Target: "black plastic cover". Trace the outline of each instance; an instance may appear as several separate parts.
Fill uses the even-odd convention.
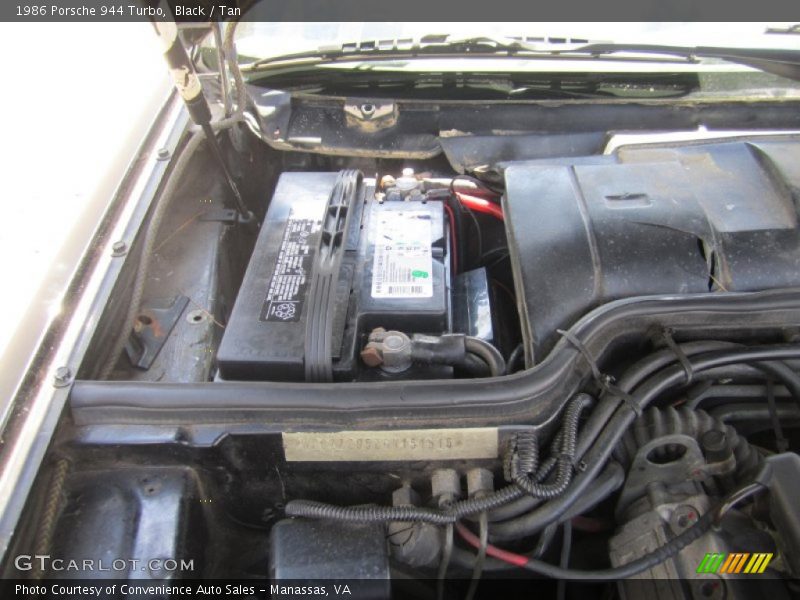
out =
[[[275,581],[288,580],[332,580],[345,583],[349,580],[373,580],[366,593],[364,581],[359,584],[359,597],[380,598],[390,598],[390,580],[389,561],[386,534],[381,524],[357,524],[320,520],[287,519],[279,522],[271,529],[270,578]]]
[[[798,230],[797,204],[800,187],[800,141],[704,143],[672,147],[644,146],[622,148],[614,155],[510,164],[506,170],[505,220],[524,334],[536,356],[527,356],[529,364],[544,357],[558,339],[557,329],[565,329],[594,307],[615,299],[653,294],[749,291],[800,285],[800,234]]]
[[[90,572],[93,579],[113,579],[122,578],[163,581],[175,577],[196,575],[204,571],[203,555],[209,538],[202,506],[197,497],[202,497],[196,472],[186,467],[114,467],[71,472],[63,493],[64,508],[57,513],[58,518],[49,552],[63,561],[64,567],[72,560],[79,564],[88,559],[111,565],[116,558],[125,558],[125,568],[101,568],[84,571],[64,568],[45,571],[45,577],[72,579],[86,577]],[[149,569],[148,562],[155,558],[193,561],[192,571],[173,571]],[[28,577],[30,572],[16,572],[10,569],[3,577]]]
[[[307,298],[312,279],[326,205],[337,178],[337,172],[325,173],[285,173],[280,178],[263,224],[217,355],[217,363],[222,377],[228,379],[304,380],[305,332],[309,309]],[[334,319],[343,324],[347,305],[346,301],[353,272],[351,259],[342,261],[338,309]],[[347,254],[354,254],[351,247]]]

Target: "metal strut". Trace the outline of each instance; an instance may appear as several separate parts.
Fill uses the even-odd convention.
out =
[[[250,222],[254,216],[247,208],[227,164],[211,124],[212,115],[207,101],[203,93],[201,82],[189,57],[179,37],[177,25],[171,21],[153,21],[154,27],[164,46],[164,53],[175,87],[182,98],[193,121],[202,128],[207,142],[221,169],[232,194],[239,216],[240,222]]]

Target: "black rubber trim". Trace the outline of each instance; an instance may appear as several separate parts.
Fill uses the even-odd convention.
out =
[[[332,334],[337,285],[344,250],[345,236],[349,228],[351,210],[358,198],[358,193],[363,177],[358,170],[346,170],[340,172],[329,197],[324,214],[316,262],[308,295],[309,310],[305,331],[305,355],[304,359],[305,379],[309,382],[329,382],[333,381],[332,366]]]
[[[396,382],[319,384],[307,383],[251,382],[188,384],[76,381],[71,391],[70,406],[76,425],[103,424],[188,425],[195,424],[257,424],[267,430],[282,431],[297,429],[393,429],[413,427],[463,427],[523,423],[542,426],[556,417],[567,400],[586,382],[591,372],[578,351],[563,338],[545,360],[534,368],[513,375],[484,379]],[[747,293],[720,293],[701,295],[643,297],[612,302],[591,312],[569,329],[602,365],[605,355],[621,340],[645,335],[655,326],[672,328],[675,332],[725,338],[738,328],[754,336],[761,332],[779,333],[785,327],[800,325],[800,289]]]

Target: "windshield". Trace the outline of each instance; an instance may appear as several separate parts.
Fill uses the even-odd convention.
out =
[[[337,47],[353,42],[393,40],[417,41],[428,35],[447,35],[459,39],[478,37],[522,39],[528,42],[609,42],[629,44],[650,44],[680,46],[716,46],[723,47],[800,49],[800,33],[793,23],[521,23],[443,23],[439,22],[419,23],[384,22],[364,23],[339,22],[331,23],[242,22],[237,29],[237,47],[241,56],[260,59],[325,48]]]
[[[725,60],[725,54],[680,54],[687,48],[800,51],[800,26],[789,23],[346,23],[241,23],[235,33],[239,60],[249,82],[291,91],[327,95],[364,95],[383,97],[534,100],[541,99],[651,99],[682,98],[690,100],[795,99],[800,98],[800,82],[783,72],[739,60]],[[636,46],[671,47],[681,51],[677,54],[647,51]],[[616,51],[593,54],[581,51],[582,47],[620,47]]]

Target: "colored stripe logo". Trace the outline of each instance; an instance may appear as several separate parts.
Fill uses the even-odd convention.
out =
[[[738,574],[741,573],[750,574],[759,574],[764,572],[769,564],[773,557],[773,553],[707,553],[697,568],[696,573]]]

